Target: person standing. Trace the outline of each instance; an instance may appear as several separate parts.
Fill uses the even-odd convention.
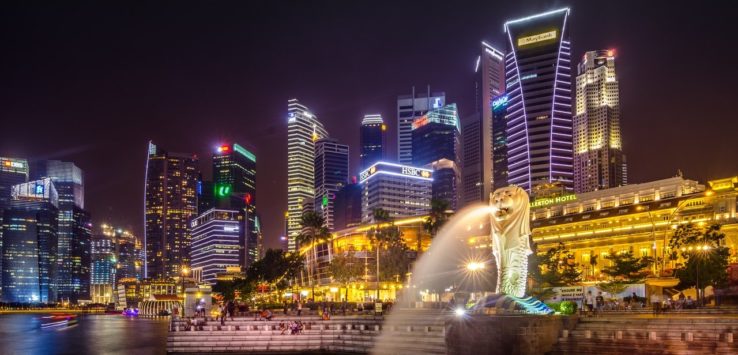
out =
[[[302,308],[302,302],[300,301],[298,301],[297,306],[297,313],[298,317],[301,316]]]
[[[653,293],[650,298],[652,306],[652,310],[654,315],[660,313],[660,307],[661,299],[659,295],[655,293]]]
[[[605,302],[604,299],[602,292],[598,292],[598,295],[597,295],[595,300],[596,304],[596,313],[597,315],[601,315],[602,312],[604,307]]]
[[[226,308],[225,307],[222,303],[219,305],[219,309],[220,321],[221,325],[224,325]]]
[[[588,293],[587,294],[585,298],[586,303],[587,311],[590,315],[590,317],[593,313],[594,305],[595,300],[592,294],[591,290],[586,292]]]
[[[236,305],[234,301],[233,300],[229,300],[227,304],[227,311],[230,317],[231,321],[234,321],[234,314],[236,310]]]

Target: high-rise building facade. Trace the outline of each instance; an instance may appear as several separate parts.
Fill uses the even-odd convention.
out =
[[[91,245],[91,225],[89,213],[84,210],[84,194],[83,171],[73,163],[55,160],[33,161],[30,165],[30,180],[36,180],[46,178],[51,178],[57,191],[59,200],[59,214],[57,260],[57,295],[60,300],[76,303],[78,299],[89,299],[90,280]]]
[[[568,21],[569,9],[565,8],[509,21],[503,26],[509,40],[506,58],[506,88],[508,103],[506,116],[507,134],[508,182],[530,191],[538,184],[555,182],[561,184],[567,190],[573,190],[572,141],[572,80]]]
[[[51,178],[11,186],[11,199],[2,211],[2,233],[3,245],[0,253],[3,266],[1,280],[3,293],[1,298],[3,302],[38,303],[51,303],[57,301],[57,289],[56,284],[57,260],[58,196]]]
[[[508,182],[507,135],[507,122],[506,118],[508,102],[508,96],[505,94],[493,97],[492,104],[492,125],[493,129],[492,138],[492,191],[502,187],[508,186]]]
[[[362,186],[362,223],[375,222],[373,212],[377,207],[387,211],[392,218],[397,218],[423,215],[429,213],[432,194],[433,170],[387,162],[378,162],[360,173],[360,182]]]
[[[102,234],[112,240],[114,254],[116,261],[115,265],[116,271],[115,284],[118,284],[120,280],[127,279],[140,279],[140,267],[138,264],[140,261],[136,249],[136,238],[134,234],[125,229],[106,224],[102,224]]]
[[[103,234],[93,234],[91,242],[91,252],[90,295],[93,303],[106,304],[114,302],[112,297],[115,283],[115,277],[117,260],[115,254],[115,248],[113,238]]]
[[[493,135],[498,132],[493,125],[492,110],[492,99],[502,94],[505,90],[505,77],[504,52],[482,41],[481,55],[477,57],[474,67],[475,71],[475,113],[463,118],[461,126],[462,131],[463,157],[462,179],[463,187],[460,193],[460,204],[465,205],[473,203],[487,201],[491,192],[494,170],[492,162],[494,158],[492,145]]]
[[[215,283],[218,274],[225,273],[227,268],[232,267],[242,268],[242,256],[241,235],[240,231],[244,224],[244,215],[236,210],[225,210],[214,208],[201,214],[192,220],[191,224],[192,232],[192,267],[193,275],[200,275],[200,282]]]
[[[360,133],[360,169],[366,169],[371,165],[386,158],[386,135],[387,127],[384,123],[381,115],[377,114],[369,114],[364,116],[361,124]]]
[[[257,212],[256,173],[256,155],[239,144],[235,143],[231,145],[221,145],[213,156],[213,170],[214,204],[219,209],[236,211],[244,215],[244,224],[239,231],[241,236],[241,266],[246,269],[259,258],[260,231]]]
[[[302,228],[300,224],[304,203],[315,196],[314,183],[314,165],[315,143],[319,139],[328,137],[328,132],[313,113],[296,99],[289,99],[288,103],[287,122],[288,129],[287,170],[288,179],[287,184],[287,198],[288,202],[287,215],[287,226],[288,248],[291,252],[296,250],[295,238],[299,235]]]
[[[349,227],[355,226],[360,224],[362,219],[362,186],[356,182],[356,178],[353,176],[353,182],[341,188],[336,194],[336,198],[334,204],[334,230],[340,230]]]
[[[197,215],[201,214],[215,206],[214,198],[215,190],[214,185],[212,181],[208,181],[203,179],[201,173],[198,179],[198,184],[196,190],[197,196],[198,210]]]
[[[197,168],[198,160],[196,156],[188,154],[168,153],[149,142],[145,178],[145,229],[144,242],[146,258],[144,266],[144,275],[149,278],[162,278],[179,277],[182,267],[190,265],[189,255],[190,237],[188,226],[189,219],[194,216],[197,211],[197,201],[196,190],[198,173]]]
[[[315,142],[315,156],[314,165],[315,187],[314,210],[322,216],[325,222],[325,226],[330,230],[334,230],[334,205],[337,192],[348,183],[349,157],[349,146],[338,143],[336,139],[324,138]]]
[[[11,189],[13,185],[15,185],[27,182],[29,178],[29,166],[26,159],[0,157],[0,208],[11,200]]]
[[[0,224],[1,226],[3,221],[2,219],[3,215],[2,210],[11,202],[11,190],[13,185],[15,185],[27,182],[29,177],[29,167],[26,159],[0,157]],[[2,228],[0,228],[0,254],[2,251],[2,246],[3,242],[2,233]],[[2,259],[0,256],[0,275],[2,275]],[[0,295],[2,295],[2,282],[0,282]]]
[[[615,56],[612,50],[587,51],[578,66],[576,81],[576,108],[573,122],[574,132],[573,136],[574,150],[574,191],[581,193],[621,186],[627,184],[627,174],[625,157],[622,150],[620,127],[619,84],[615,69]]]
[[[441,92],[431,93],[429,85],[426,92],[417,92],[413,86],[411,95],[401,95],[397,98],[398,138],[398,160],[400,164],[411,165],[413,160],[412,147],[412,124],[415,119],[420,117],[433,108],[439,108],[445,106],[445,93]]]
[[[432,197],[435,199],[444,200],[449,203],[451,209],[457,209],[457,192],[461,173],[459,165],[460,157],[459,151],[460,147],[460,126],[456,104],[450,104],[442,107],[433,109],[414,121],[412,125],[413,166],[420,166],[433,169]]]

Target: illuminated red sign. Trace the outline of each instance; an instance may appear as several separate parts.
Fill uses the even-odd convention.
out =
[[[412,125],[412,129],[416,129],[425,125],[428,124],[428,118],[427,116],[423,116],[413,121]]]
[[[246,193],[244,197],[244,199],[247,205],[251,205],[253,198],[251,194],[250,193]]]

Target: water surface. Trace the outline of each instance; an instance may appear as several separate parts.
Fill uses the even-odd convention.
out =
[[[0,354],[20,354],[24,355],[45,354],[72,354],[76,355],[87,354],[166,354],[166,342],[168,318],[161,319],[129,318],[118,315],[79,315],[79,324],[69,327],[52,330],[38,330],[38,318],[47,315],[43,314],[6,314],[0,316]]]

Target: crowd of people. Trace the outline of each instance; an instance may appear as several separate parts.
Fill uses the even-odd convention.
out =
[[[582,308],[583,314],[590,316],[596,316],[605,311],[626,311],[643,309],[647,307],[647,302],[645,298],[637,296],[635,292],[631,296],[620,299],[606,299],[601,291],[594,295],[591,291],[587,291],[582,301]],[[653,313],[656,314],[672,310],[693,309],[697,308],[698,304],[691,296],[686,296],[680,292],[676,299],[655,293],[650,296],[649,302]]]

